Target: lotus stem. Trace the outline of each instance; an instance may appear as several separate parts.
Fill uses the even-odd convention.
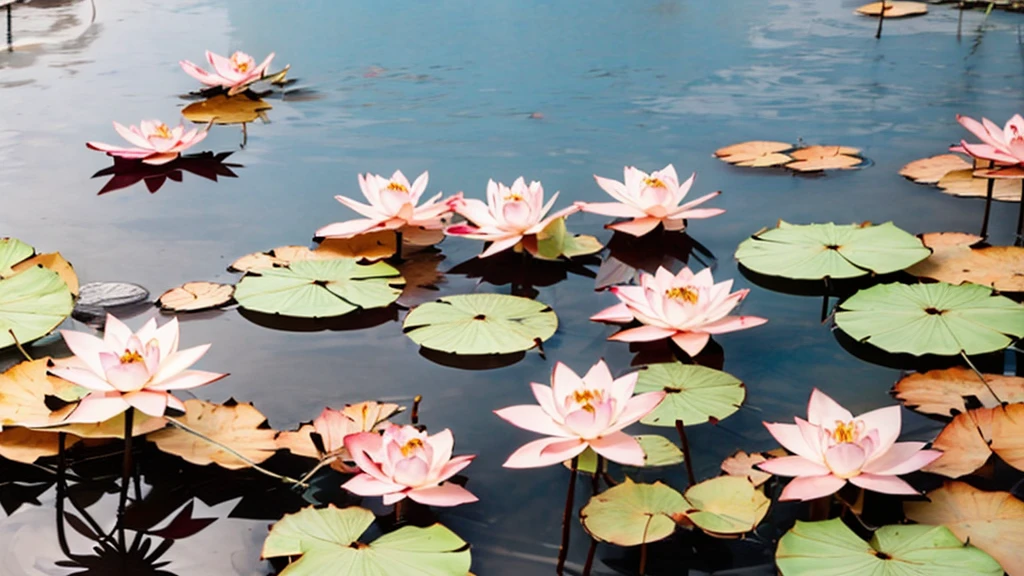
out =
[[[987,181],[987,188],[986,201],[983,219],[983,222],[980,234],[982,238],[987,239],[991,207],[994,192],[995,180],[996,179],[990,178]]]
[[[885,17],[886,5],[886,1],[882,0],[881,4],[882,4],[879,17],[878,27],[875,35],[876,39],[880,39],[882,34],[883,25]]]
[[[407,503],[407,499],[403,499],[398,501],[394,504],[395,522],[397,524],[401,524],[404,520]]]
[[[574,501],[575,487],[578,470],[578,455],[572,459],[570,469],[570,475],[566,501],[562,522],[562,529],[561,542],[556,567],[556,574],[560,576],[563,574],[564,568],[568,553],[569,543],[571,528],[571,519]]]
[[[683,420],[677,419],[675,422],[675,426],[680,439],[681,447],[684,457],[684,461],[686,465],[688,480],[688,486],[692,486],[696,484],[695,474],[693,469],[693,465],[688,440],[685,431]]]
[[[828,307],[830,299],[828,294],[824,294],[823,298],[820,317],[821,317],[821,323],[824,324],[828,317]]]
[[[283,482],[295,484],[303,488],[307,488],[310,486],[305,482],[275,473],[260,466],[255,462],[232,448],[209,437],[181,422],[173,418],[164,416],[166,421],[178,428],[199,438],[224,450],[247,464],[253,469],[263,474]]]
[[[975,366],[963,350],[960,351],[961,356],[975,374],[993,397],[1000,404],[1004,404],[1004,403],[987,381],[984,376]]]
[[[411,424],[414,426],[418,425],[419,419],[419,407],[422,401],[422,395],[416,395],[413,400],[413,404],[410,417]]]
[[[1018,216],[1014,246],[1024,246],[1024,236],[1021,235],[1024,233],[1024,177],[1021,180],[1021,197]]]
[[[649,527],[654,515],[648,515],[648,519],[645,525],[644,531],[641,543],[639,568],[638,570],[639,576],[645,576],[647,560],[647,543],[646,538]]]
[[[597,496],[600,492],[600,481],[604,466],[604,460],[602,456],[598,454],[595,471],[592,477],[592,496]],[[598,543],[596,539],[592,536],[590,545],[588,551],[586,560],[582,574],[582,576],[590,576],[595,556]]]
[[[247,123],[243,122],[242,125],[242,133],[243,137],[242,142],[240,148],[244,149],[246,147],[247,143]]]
[[[963,15],[965,6],[965,2],[962,0],[959,3],[959,11],[957,31],[957,40],[959,41],[961,39],[962,33],[961,35],[962,29]]]
[[[125,425],[124,428],[124,451],[119,503],[117,511],[117,518],[118,540],[120,549],[125,550],[124,518],[127,502],[129,485],[132,475],[132,445],[133,433],[134,409],[130,408],[124,414]]]
[[[66,495],[66,481],[64,472],[66,463],[65,444],[66,432],[58,432],[58,449],[57,492],[55,505],[58,542],[62,552],[66,556],[70,558],[72,553],[66,539],[64,520],[64,499]]]
[[[396,250],[395,254],[393,258],[395,262],[402,262],[403,242],[403,234],[400,229],[395,231],[396,241]]]
[[[8,330],[14,342],[16,347],[23,356],[30,362],[34,360],[27,352],[23,347],[19,341],[12,328]],[[10,6],[8,4],[8,9]]]
[[[810,501],[808,515],[809,513],[809,521],[820,521],[829,519],[829,514],[831,507],[832,496],[830,495],[815,499]]]
[[[320,460],[317,465],[301,478],[300,478],[296,484],[297,486],[302,485],[308,485],[307,481],[316,474],[319,470],[337,460],[339,456],[335,455],[326,457]]]

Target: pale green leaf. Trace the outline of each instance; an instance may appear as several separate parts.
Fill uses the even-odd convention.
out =
[[[644,366],[640,371],[635,393],[665,391],[667,396],[656,409],[642,419],[642,423],[654,426],[674,426],[676,420],[682,420],[685,426],[707,422],[712,419],[719,421],[736,412],[745,399],[746,390],[741,381],[724,372],[696,365],[686,365],[679,363],[664,363]]]
[[[558,322],[555,313],[545,304],[526,298],[495,294],[469,294],[444,297],[434,302],[422,304],[411,311],[405,319],[403,331],[416,343],[426,348],[449,353],[473,355],[513,353],[529,349],[551,337],[556,331]]]

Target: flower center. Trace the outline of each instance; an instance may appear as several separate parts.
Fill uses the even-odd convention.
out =
[[[523,201],[524,197],[518,193],[512,192],[504,196],[504,199],[506,202],[511,201]]]
[[[573,391],[573,398],[576,404],[581,405],[581,409],[590,413],[594,413],[596,409],[593,404],[602,402],[603,399],[600,391],[585,389]]]
[[[400,183],[391,181],[387,186],[386,189],[391,191],[395,191],[399,192],[408,193],[409,191],[407,187]]]
[[[132,351],[126,350],[119,359],[121,364],[127,364],[140,363],[144,362],[143,356],[136,351]]]
[[[843,422],[837,420],[835,423],[835,428],[832,432],[832,439],[837,443],[854,443],[859,435],[860,422],[855,421]]]
[[[246,59],[236,52],[231,58],[232,62],[235,66],[238,71],[243,73],[248,72],[250,65],[247,58]]]
[[[169,139],[172,135],[170,130],[166,124],[160,123],[154,130],[153,135],[165,139]]]
[[[688,286],[683,287],[673,287],[665,291],[665,296],[670,299],[681,300],[691,304],[696,304],[699,299],[699,293],[695,288]]]
[[[423,441],[418,438],[412,438],[404,445],[400,448],[403,457],[408,457],[416,451],[423,448]]]
[[[651,188],[667,188],[666,184],[661,179],[654,177],[648,177],[644,179],[645,185]]]

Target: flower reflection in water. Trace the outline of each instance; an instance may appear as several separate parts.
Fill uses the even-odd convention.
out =
[[[244,167],[240,164],[225,162],[233,152],[223,152],[219,153],[205,152],[200,154],[183,156],[169,163],[161,165],[150,165],[131,160],[115,159],[114,164],[95,173],[92,177],[111,176],[109,180],[97,194],[101,195],[130,187],[142,181],[150,193],[155,193],[169,180],[176,182],[183,182],[183,173],[188,172],[217,183],[219,177],[230,178],[238,178],[233,169]]]

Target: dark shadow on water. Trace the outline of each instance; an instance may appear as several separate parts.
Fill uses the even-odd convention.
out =
[[[538,294],[534,288],[551,286],[566,279],[570,273],[589,278],[596,278],[596,273],[586,266],[599,264],[598,257],[587,256],[569,260],[550,261],[537,259],[509,250],[487,258],[476,257],[458,264],[449,270],[448,274],[463,275],[469,278],[477,278],[495,286],[512,285],[512,294],[532,298]]]
[[[725,362],[724,348],[712,338],[702,351],[695,357],[691,357],[668,339],[649,342],[629,342],[629,351],[635,354],[630,364],[630,366],[638,366],[661,363],[678,362],[703,366],[719,370],[723,369]]]
[[[877,284],[899,282],[916,284],[917,280],[901,272],[884,275],[867,274],[856,278],[811,280],[797,280],[762,274],[752,270],[741,264],[737,264],[737,268],[746,279],[756,286],[779,293],[802,296],[826,296],[843,298],[851,295],[860,290]]]
[[[393,304],[387,307],[355,311],[341,316],[326,318],[303,318],[258,312],[239,307],[238,311],[241,316],[253,323],[266,328],[276,330],[296,332],[340,331],[358,330],[378,326],[398,320],[399,308]]]
[[[889,353],[867,342],[859,342],[838,328],[834,328],[833,332],[837,341],[842,348],[858,359],[881,366],[901,370],[912,370],[920,372],[936,369],[948,368],[954,366],[966,366],[961,356],[946,356],[930,355],[916,356],[906,353]],[[1002,374],[1004,359],[1003,351],[975,356],[971,356],[971,361],[982,373],[993,373]]]
[[[240,168],[244,165],[224,162],[234,152],[224,152],[218,153],[204,152],[199,154],[182,156],[170,163],[154,166],[137,161],[114,158],[114,165],[96,172],[92,177],[113,176],[97,194],[102,195],[130,187],[139,182],[143,182],[150,193],[154,193],[161,189],[167,181],[182,182],[184,173],[187,172],[215,182],[221,177],[228,178],[238,178],[233,168]]]
[[[469,370],[490,370],[510,366],[524,359],[526,355],[526,351],[507,354],[473,355],[468,355],[443,352],[421,347],[418,353],[423,357],[437,364],[448,367]]]
[[[677,263],[688,264],[691,258],[695,260],[704,268],[714,264],[715,257],[706,247],[685,232],[667,232],[660,227],[645,236],[637,237],[618,232],[614,233],[607,245],[609,256],[602,262],[596,278],[596,289],[602,289],[616,284],[629,283],[640,270],[650,273],[655,273],[660,266],[674,271]]]

